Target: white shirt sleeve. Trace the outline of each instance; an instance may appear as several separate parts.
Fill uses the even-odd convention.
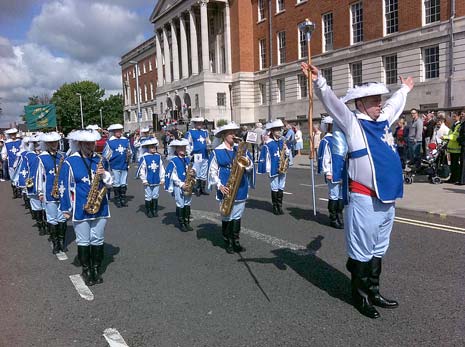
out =
[[[45,193],[45,169],[41,160],[39,159],[37,170],[37,176],[36,180],[37,184],[37,192],[39,196],[43,196]]]
[[[139,176],[143,184],[146,184],[147,182],[147,166],[145,160],[142,160],[141,167],[140,166]]]
[[[222,186],[219,176],[219,167],[217,162],[216,155],[214,155],[211,161],[210,166],[209,172],[210,180],[210,185],[216,185],[218,189]]]
[[[327,145],[323,156],[322,167],[323,174],[326,176],[327,175],[332,175],[332,165],[331,154],[329,149],[329,145]]]
[[[173,169],[171,177],[171,181],[173,182],[174,186],[177,186],[181,188],[184,186],[184,182],[180,180],[180,179],[177,174],[176,165]]]
[[[4,145],[1,152],[2,160],[6,160],[8,156],[7,148],[5,144]]]
[[[163,184],[165,180],[165,169],[163,164],[161,160],[160,161],[160,166],[159,171],[160,183]]]

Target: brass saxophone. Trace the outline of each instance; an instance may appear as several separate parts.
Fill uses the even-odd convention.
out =
[[[183,189],[185,197],[186,196],[191,196],[193,191],[193,187],[195,186],[196,182],[195,171],[194,173],[193,166],[193,162],[191,161],[186,170],[186,174],[185,183]]]
[[[289,157],[286,153],[286,149],[287,149],[286,145],[286,141],[285,137],[281,137],[282,140],[283,138],[283,147],[280,151],[280,155],[279,164],[278,170],[279,174],[286,174],[289,166]]]
[[[99,187],[101,180],[100,175],[95,174],[93,178],[92,177],[91,188],[89,194],[88,193],[86,204],[84,205],[84,209],[87,213],[92,214],[96,214],[100,209],[102,200],[104,199],[107,193],[107,189],[104,185],[100,190]],[[100,154],[96,154],[100,159],[97,165],[97,169],[103,166],[103,158]]]
[[[33,178],[29,178],[31,177],[27,178],[25,182],[26,188],[30,189],[33,188],[34,184],[34,182]]]
[[[240,138],[235,137],[235,141],[239,140],[240,142],[237,150],[236,155],[231,166],[230,175],[227,182],[225,186],[229,189],[229,194],[227,195],[224,194],[223,199],[220,206],[220,213],[225,216],[228,216],[231,212],[245,169],[251,164],[250,159],[246,155],[247,143]]]
[[[58,186],[60,172],[64,161],[64,157],[63,155],[60,159],[57,170],[56,169],[51,195],[54,199],[59,199],[60,196]]]

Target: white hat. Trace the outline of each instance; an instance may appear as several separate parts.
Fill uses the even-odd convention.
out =
[[[369,82],[349,89],[344,97],[340,98],[341,101],[345,103],[352,100],[365,97],[386,94],[390,93],[388,89],[383,83],[377,82]]]
[[[273,121],[266,124],[266,130],[269,130],[275,128],[279,128],[284,127],[284,125],[281,119],[277,119]]]
[[[143,127],[145,128],[141,128],[140,131],[141,132],[149,132],[150,131],[149,127]]]
[[[38,132],[34,134],[30,137],[30,138],[29,142],[39,142],[40,140],[41,135],[42,137],[42,132]]]
[[[192,118],[191,121],[192,122],[204,122],[204,118],[202,117],[194,117],[196,118]]]
[[[182,139],[180,140],[173,140],[169,145],[170,147],[183,146],[187,146],[189,145],[189,141],[186,139]]]
[[[107,130],[109,131],[120,130],[124,129],[124,126],[120,124],[111,124],[108,128]]]
[[[219,138],[220,136],[221,138],[221,133],[222,133],[229,130],[238,130],[241,128],[235,122],[231,122],[227,124],[220,127],[214,132],[214,136]]]
[[[146,146],[155,145],[155,146],[159,144],[159,142],[156,138],[152,137],[154,138],[150,138],[142,142],[141,146]]]
[[[92,125],[88,125],[86,128],[86,130],[97,130],[101,128],[97,125],[95,124],[94,124]]]
[[[62,138],[61,137],[57,132],[51,132],[49,133],[42,133],[40,137],[39,138],[40,141],[45,142],[51,142],[58,141]]]
[[[97,141],[101,139],[101,137],[100,133],[96,130],[89,130],[85,129],[87,130],[75,130],[68,134],[67,138],[70,140],[75,141],[92,142]]]
[[[22,140],[23,142],[24,143],[29,143],[31,141],[31,137],[27,136],[25,136],[25,138],[24,136]]]
[[[325,116],[324,118],[323,116],[321,123],[324,124],[332,124],[333,122],[333,118],[329,116]]]
[[[18,133],[18,130],[16,128],[12,128],[7,130],[6,129],[5,134],[11,134]]]

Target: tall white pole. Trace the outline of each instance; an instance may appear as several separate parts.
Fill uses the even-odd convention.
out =
[[[136,81],[136,88],[137,108],[137,121],[139,133],[140,135],[141,123],[141,117],[142,117],[140,105],[140,99],[139,80],[139,69],[138,62],[136,61],[131,61],[128,63],[135,65]]]
[[[100,113],[101,127],[103,130],[103,121],[102,108],[100,108]]]
[[[81,128],[84,129],[84,120],[83,116],[82,99],[82,95],[80,93],[76,93],[77,96],[78,94],[80,101],[80,106],[81,122]]]

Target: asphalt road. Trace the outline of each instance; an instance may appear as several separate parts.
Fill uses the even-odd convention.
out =
[[[257,189],[251,192],[243,222],[242,244],[247,248],[246,253],[229,255],[223,250],[217,204],[212,195],[193,199],[194,232],[182,233],[175,225],[175,201],[164,191],[160,198],[160,218],[148,220],[143,213],[143,192],[140,181],[129,180],[129,208],[111,208],[112,217],[107,226],[105,242],[104,283],[90,287],[94,300],[85,300],[78,293],[69,276],[81,273],[75,263],[76,245],[70,244],[66,260],[59,260],[52,253],[46,237],[40,236],[20,200],[11,200],[9,183],[0,183],[1,208],[0,233],[0,346],[109,346],[103,335],[107,328],[115,328],[129,346],[465,346],[464,253],[465,219],[444,219],[426,214],[398,210],[389,252],[385,258],[381,286],[383,295],[400,300],[400,307],[395,310],[380,310],[381,318],[373,321],[362,316],[350,305],[350,281],[345,266],[346,259],[343,232],[327,227],[326,210],[326,187],[317,178],[318,216],[313,218],[309,170],[291,169],[284,199],[286,216],[273,216],[267,177],[259,176]],[[68,236],[72,238],[72,229],[69,225]]]

